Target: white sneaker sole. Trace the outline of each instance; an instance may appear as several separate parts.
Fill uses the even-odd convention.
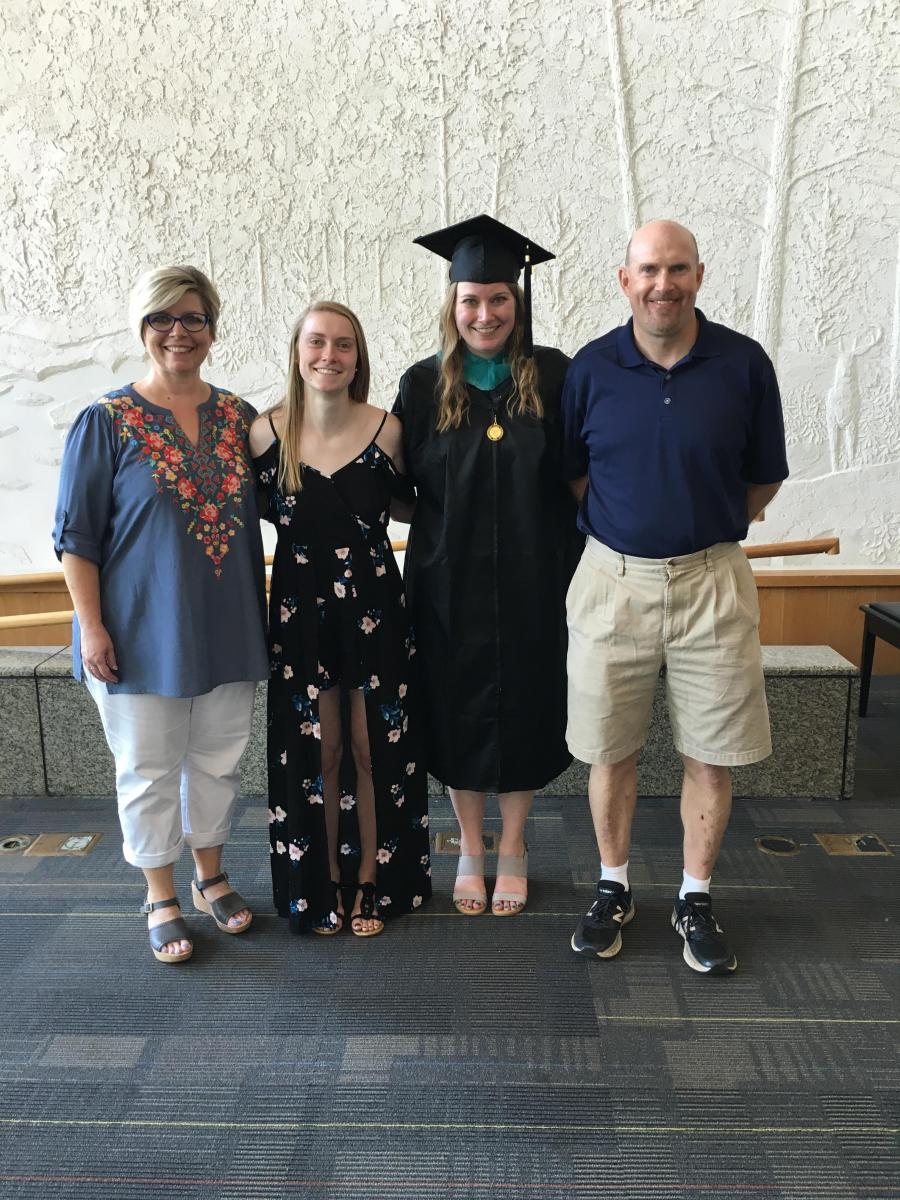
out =
[[[622,920],[620,930],[615,940],[606,950],[600,951],[596,950],[590,952],[576,947],[574,933],[570,941],[571,949],[582,957],[592,956],[605,959],[612,958],[620,952],[622,945],[621,929],[633,919],[636,910],[633,904]]]
[[[733,956],[730,964],[721,964],[714,966],[709,966],[701,963],[693,956],[688,942],[683,932],[679,927],[673,915],[671,923],[674,930],[683,940],[683,960],[693,970],[699,973],[718,975],[728,975],[737,969],[737,959]]]

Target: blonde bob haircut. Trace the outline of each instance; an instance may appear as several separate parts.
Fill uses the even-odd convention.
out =
[[[129,323],[139,340],[144,341],[144,320],[147,315],[161,311],[178,302],[187,292],[194,292],[199,296],[203,311],[208,318],[211,337],[215,340],[221,305],[220,297],[215,287],[205,274],[195,267],[177,265],[148,270],[139,277],[131,291],[129,303]]]
[[[356,343],[357,357],[356,372],[348,388],[349,396],[353,402],[363,404],[367,403],[370,381],[370,364],[365,336],[359,320],[349,308],[339,302],[326,300],[313,302],[298,317],[291,331],[289,347],[287,388],[284,398],[271,411],[283,413],[279,452],[278,485],[283,495],[302,491],[301,438],[305,404],[305,386],[298,367],[297,346],[304,323],[314,313],[331,313],[345,318],[351,326]]]
[[[455,316],[457,284],[453,282],[440,309],[439,324],[441,352],[436,428],[439,433],[459,428],[468,413],[469,399],[464,378],[463,354],[465,343],[458,331]],[[506,354],[514,387],[506,405],[509,415],[526,415],[541,419],[544,411],[538,388],[538,375],[535,359],[523,355],[524,294],[518,285],[507,283],[515,302],[515,319],[514,326],[506,345]]]

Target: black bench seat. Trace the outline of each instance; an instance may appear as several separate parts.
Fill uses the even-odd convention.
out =
[[[900,648],[900,602],[880,602],[859,606],[865,617],[860,665],[861,676],[860,685],[859,716],[866,716],[876,638],[880,637],[894,647]]]

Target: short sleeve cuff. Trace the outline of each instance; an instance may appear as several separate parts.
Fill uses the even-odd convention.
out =
[[[101,548],[98,542],[88,535],[83,534],[67,525],[68,513],[63,513],[54,528],[53,535],[53,542],[57,559],[61,559],[62,553],[69,553],[93,562],[99,566],[101,562]]]

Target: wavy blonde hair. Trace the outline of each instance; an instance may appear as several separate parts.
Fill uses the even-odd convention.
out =
[[[284,418],[280,437],[277,485],[284,495],[302,491],[302,470],[300,458],[301,435],[305,405],[304,383],[299,371],[297,356],[297,342],[304,323],[312,313],[327,312],[344,317],[351,325],[356,342],[357,356],[357,369],[348,389],[351,400],[362,405],[367,402],[370,380],[370,364],[365,336],[358,318],[347,306],[335,301],[315,301],[303,310],[294,325],[290,335],[287,387],[285,397],[270,411],[283,413]]]
[[[465,345],[456,325],[455,310],[458,284],[452,283],[440,310],[439,323],[441,352],[436,428],[438,432],[459,428],[468,413],[469,398],[464,379],[463,352]],[[535,359],[523,356],[524,295],[519,285],[507,283],[515,303],[515,325],[505,348],[514,387],[506,405],[509,415],[527,415],[539,418],[543,417],[544,411],[538,388],[538,374]]]

